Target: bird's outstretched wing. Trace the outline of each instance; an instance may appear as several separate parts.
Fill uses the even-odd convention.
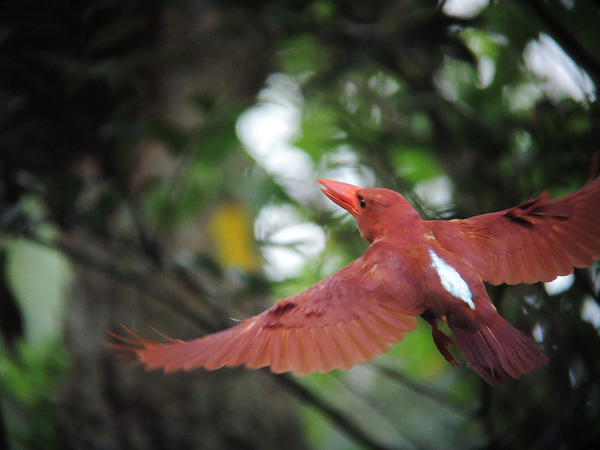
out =
[[[600,258],[600,176],[580,189],[564,197],[553,200],[546,194],[504,211],[476,216],[465,220],[439,221],[430,221],[431,231],[442,246],[469,262],[484,280],[494,284],[534,283],[540,281],[550,281],[560,275],[570,274],[574,267],[587,267]]]
[[[380,254],[369,249],[362,257],[303,292],[279,301],[270,309],[231,328],[187,342],[169,339],[170,343],[159,344],[133,334],[134,339],[111,334],[127,344],[108,344],[111,348],[134,351],[148,369],[164,368],[165,372],[203,367],[211,371],[220,367],[244,365],[252,369],[269,366],[274,373],[292,371],[300,375],[315,371],[326,372],[335,369],[347,369],[356,364],[369,361],[376,355],[386,352],[392,344],[401,341],[406,333],[414,330],[417,324],[412,305],[417,305],[416,293],[407,281],[393,280],[395,294],[400,284],[405,286],[406,302],[398,302],[389,294],[387,272],[381,271]]]

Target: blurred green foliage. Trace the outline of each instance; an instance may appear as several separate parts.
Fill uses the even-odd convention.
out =
[[[199,236],[199,245],[170,239],[189,222],[205,222],[226,201],[244,205],[252,219],[269,205],[292,205],[298,217],[273,225],[274,230],[311,221],[323,227],[329,241],[317,257],[303,250],[300,242],[278,244],[305,258],[295,278],[267,282],[260,272],[239,285],[239,296],[250,299],[268,283],[275,298],[298,292],[357,257],[366,248],[351,221],[334,218],[319,200],[314,180],[324,176],[353,176],[365,183],[399,190],[427,217],[463,217],[511,207],[549,188],[556,197],[582,186],[594,170],[600,142],[600,113],[596,96],[600,70],[599,4],[590,0],[492,2],[471,18],[445,15],[442,2],[432,0],[203,2],[65,0],[48,3],[5,1],[0,7],[0,231],[1,235],[36,240],[38,223],[47,221],[64,233],[83,229],[97,240],[136,247],[165,271],[184,249],[207,274],[226,277],[226,264],[211,247],[209,234]],[[492,389],[467,369],[448,367],[432,344],[429,330],[424,324],[372,364],[344,373],[308,376],[298,381],[345,413],[374,443],[399,448],[594,448],[600,436],[600,360],[598,326],[581,318],[586,300],[598,306],[598,263],[590,270],[577,270],[572,288],[550,297],[542,286],[489,288],[493,300],[506,319],[528,333],[537,326],[551,362],[543,369],[512,384]],[[2,324],[6,350],[0,353],[0,382],[5,425],[16,448],[59,448],[60,437],[52,418],[58,408],[53,396],[67,363],[60,347],[35,347],[8,337]],[[299,175],[290,162],[282,171],[244,147],[237,134],[238,118],[252,107],[257,97],[260,104],[286,105],[297,112],[296,131],[282,143],[306,156],[308,172]],[[562,80],[580,93],[575,99],[532,70],[524,55],[543,35],[556,42],[575,63]],[[309,441],[314,448],[355,448],[359,447],[314,407],[302,407]],[[183,101],[191,120],[181,121],[168,110],[169,78],[187,70],[205,83]],[[198,21],[191,31],[167,20],[169,12],[179,8]],[[13,324],[18,314],[14,283],[3,273],[3,304],[13,303]],[[450,201],[436,202],[428,187],[443,177]],[[161,159],[144,172],[140,167],[150,144],[160,148]],[[290,86],[260,90],[272,73],[285,74]],[[31,198],[43,205],[41,217],[26,207]],[[223,42],[237,42],[235,55]],[[276,245],[267,239],[260,243],[265,249]],[[219,76],[201,77],[213,68]],[[165,35],[184,35],[170,42]],[[291,91],[301,93],[293,104]]]
[[[13,355],[7,355],[4,351],[0,355],[0,390],[3,394],[1,400],[1,409],[6,421],[9,439],[13,444],[15,449],[53,449],[64,448],[57,426],[57,416],[59,409],[57,398],[57,392],[68,365],[67,355],[61,343],[55,339],[49,339],[43,345],[33,346],[22,342],[17,345]]]

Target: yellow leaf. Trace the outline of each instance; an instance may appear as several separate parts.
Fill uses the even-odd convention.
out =
[[[208,222],[207,231],[213,243],[215,251],[215,258],[220,265],[226,268],[239,269],[245,271],[254,271],[258,269],[260,262],[254,244],[253,229],[252,222],[244,207],[238,204],[227,204],[216,209],[211,216]]]

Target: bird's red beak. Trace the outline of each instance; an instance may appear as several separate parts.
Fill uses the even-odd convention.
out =
[[[335,203],[349,212],[355,217],[359,214],[359,202],[357,194],[357,191],[361,190],[362,188],[349,184],[331,180],[317,180],[317,182],[323,185],[325,189],[321,189],[326,196]]]

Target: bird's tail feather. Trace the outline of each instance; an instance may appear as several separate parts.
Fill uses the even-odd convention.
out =
[[[537,344],[511,325],[498,314],[494,314],[491,320],[486,323],[482,321],[454,321],[448,316],[448,324],[453,333],[455,341],[466,359],[468,365],[473,369],[492,386],[517,379],[522,375],[537,369],[548,362],[548,358],[542,353]]]

